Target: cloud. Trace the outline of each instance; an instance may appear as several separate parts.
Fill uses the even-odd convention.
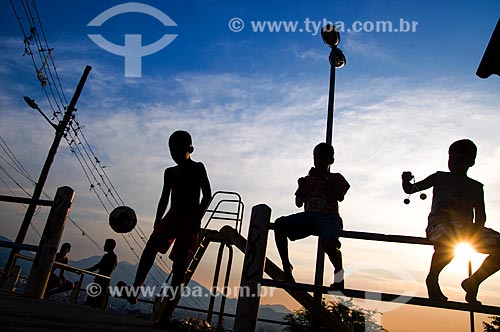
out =
[[[325,61],[325,59],[328,59],[328,52],[322,51],[324,52],[318,51],[319,50],[313,48],[309,49],[303,49],[299,46],[295,46],[291,48],[290,49],[290,53],[291,52],[299,59],[304,60],[321,61]]]
[[[246,207],[244,235],[247,231],[250,210],[254,204],[265,203],[273,208],[273,219],[281,215],[298,212],[293,203],[296,179],[305,174],[312,165],[312,147],[325,138],[327,96],[324,87],[313,78],[290,81],[264,74],[242,76],[235,73],[183,73],[168,77],[147,77],[142,80],[119,80],[97,63],[80,98],[77,117],[87,137],[126,203],[136,209],[142,226],[149,233],[162,185],[161,180],[164,168],[173,165],[166,144],[171,132],[181,128],[192,132],[195,150],[192,158],[205,163],[214,190],[233,190],[242,194]],[[417,84],[401,78],[373,79],[364,77],[350,80],[337,86],[334,137],[337,158],[332,170],[343,173],[352,186],[340,208],[346,229],[393,234],[423,236],[431,198],[423,202],[413,195],[409,207],[401,203],[405,196],[400,187],[400,173],[409,169],[420,179],[438,170],[446,170],[447,148],[455,139],[470,137],[479,145],[478,161],[469,174],[487,185],[488,225],[500,229],[498,204],[492,204],[500,199],[496,166],[499,162],[498,101],[496,93],[473,84],[463,86],[446,79]],[[23,164],[34,174],[38,174],[54,133],[36,114],[14,111],[18,106],[17,97],[3,92],[0,99],[0,132],[9,142]],[[54,193],[57,186],[71,184],[77,194],[72,214],[97,237],[114,236],[107,227],[106,215],[99,206],[79,165],[67,148],[61,147],[48,182],[48,193]],[[381,257],[395,256],[395,263],[412,273],[424,274],[428,264],[417,257],[411,263],[407,258],[413,249],[409,246],[395,253],[392,244],[363,244],[345,247],[346,266],[358,261],[369,251],[378,251]],[[298,279],[312,280],[314,265],[310,258],[316,247],[316,238],[291,243],[291,252]],[[268,252],[272,259],[279,262],[271,234]],[[124,259],[135,260],[124,244],[119,251]],[[78,233],[68,224],[67,233],[76,237]],[[6,206],[1,209],[10,215],[18,214]],[[82,255],[89,250],[82,245]],[[394,283],[395,288],[406,286]]]
[[[387,50],[387,48],[381,45],[377,40],[370,37],[372,35],[369,33],[355,32],[347,32],[346,37],[342,39],[342,43],[340,46],[345,52],[345,54],[354,54],[363,56],[368,57],[373,60],[381,60],[385,62],[393,59],[391,52]]]

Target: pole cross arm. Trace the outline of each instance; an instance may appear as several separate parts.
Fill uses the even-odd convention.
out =
[[[52,200],[40,200],[42,199],[36,200],[31,199],[33,198],[28,198],[13,196],[0,195],[0,201],[6,202],[17,203],[25,204],[29,204],[33,203],[40,206],[52,206],[53,202]]]

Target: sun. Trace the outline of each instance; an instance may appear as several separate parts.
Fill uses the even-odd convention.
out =
[[[455,256],[453,260],[450,265],[455,272],[462,273],[468,270],[469,262],[473,263],[472,264],[472,269],[476,270],[485,258],[485,255],[479,253],[474,250],[471,245],[466,242],[460,242],[455,247]]]
[[[460,242],[462,243],[458,243],[455,247],[455,258],[456,258],[462,261],[466,261],[470,260],[475,256],[476,252],[469,244],[465,242]]]

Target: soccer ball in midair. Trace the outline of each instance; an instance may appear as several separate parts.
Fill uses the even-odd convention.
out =
[[[137,218],[134,210],[127,206],[120,206],[114,209],[113,209],[109,216],[109,222],[110,226],[115,232],[120,233],[127,233],[133,230],[137,223]]]

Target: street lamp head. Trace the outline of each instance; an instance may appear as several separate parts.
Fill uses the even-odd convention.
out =
[[[346,63],[346,59],[342,51],[336,47],[333,47],[329,57],[329,61],[331,66],[335,66],[337,68],[342,68]]]
[[[23,98],[28,105],[29,106],[34,109],[38,110],[39,108],[37,104],[36,104],[34,100],[26,96],[23,97]]]
[[[52,122],[43,112],[35,102],[34,100],[26,96],[23,97],[23,98],[28,105],[29,106],[34,109],[38,111],[44,118],[54,129],[58,130],[58,126],[53,123]]]
[[[327,24],[322,28],[321,33],[322,38],[324,43],[328,45],[328,46],[332,48],[337,46],[339,44],[340,40],[340,34],[336,26],[332,24]]]

